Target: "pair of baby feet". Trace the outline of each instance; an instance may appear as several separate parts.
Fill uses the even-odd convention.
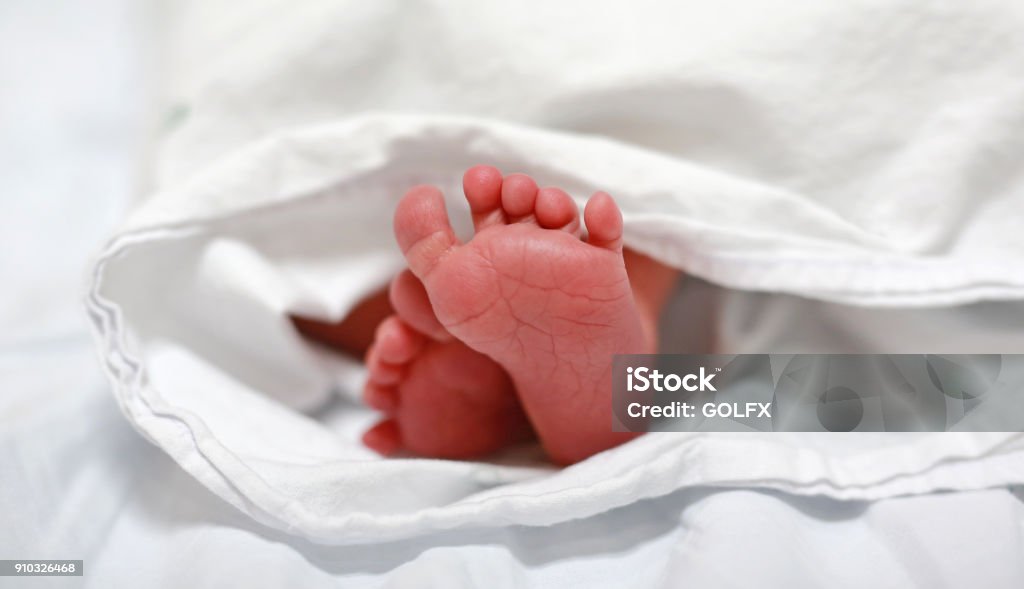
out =
[[[573,463],[628,440],[635,434],[612,432],[611,369],[614,353],[651,353],[623,261],[621,212],[610,196],[600,192],[592,196],[584,209],[585,239],[577,204],[563,190],[539,187],[529,176],[515,174],[504,177],[494,167],[478,166],[467,171],[462,182],[476,232],[467,243],[460,243],[452,230],[441,191],[431,186],[416,186],[405,195],[395,211],[394,231],[409,268],[391,283],[390,296],[395,314],[381,323],[366,357],[369,377],[364,394],[367,404],[385,413],[385,418],[364,435],[366,445],[386,455],[404,449],[420,455],[448,458],[469,458],[487,454],[531,435],[531,425],[549,456],[558,463]]]

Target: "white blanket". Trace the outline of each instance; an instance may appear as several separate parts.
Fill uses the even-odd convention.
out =
[[[840,7],[811,2],[628,3],[517,3],[504,9],[473,3],[188,3],[182,10],[168,133],[163,143],[155,193],[105,246],[91,273],[86,306],[120,405],[132,423],[207,487],[259,521],[327,543],[382,541],[456,527],[558,523],[696,485],[752,486],[845,499],[874,499],[946,489],[979,489],[1024,481],[1024,438],[1014,433],[861,437],[650,435],[559,472],[534,462],[497,464],[379,459],[357,442],[372,415],[344,402],[310,416],[338,390],[355,392],[359,369],[304,344],[284,317],[289,311],[336,320],[402,266],[388,229],[391,212],[403,189],[419,181],[439,184],[462,213],[457,186],[462,170],[477,162],[527,172],[580,198],[599,188],[613,193],[624,210],[627,245],[717,284],[867,306],[934,306],[1024,298],[1024,192],[1019,163],[1024,147],[1016,130],[1024,118],[1024,50],[1017,41],[1024,10],[1014,3],[845,3]],[[966,333],[1008,332],[1009,327],[966,321]],[[788,325],[754,317],[784,339]],[[1007,317],[1020,316],[1020,303],[1006,303]]]

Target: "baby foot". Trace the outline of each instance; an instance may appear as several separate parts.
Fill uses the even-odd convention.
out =
[[[599,192],[591,197],[583,214],[589,236],[581,241],[578,208],[567,194],[556,188],[539,189],[527,175],[502,176],[495,168],[480,166],[470,169],[464,177],[464,188],[477,232],[468,243],[460,244],[451,229],[442,194],[434,187],[420,186],[408,191],[395,212],[395,235],[413,273],[422,281],[437,319],[446,331],[470,347],[494,359],[508,372],[546,451],[556,461],[570,464],[630,439],[634,434],[612,433],[611,392],[612,354],[650,352],[622,259],[622,217],[611,196]]]
[[[396,314],[383,321],[377,329],[374,342],[367,353],[368,381],[363,396],[367,404],[385,413],[387,417],[366,432],[363,439],[367,446],[387,456],[403,449],[424,456],[459,459],[483,456],[529,436],[530,428],[507,375],[494,361],[452,338],[435,318],[422,284],[407,270],[392,282],[390,294]]]

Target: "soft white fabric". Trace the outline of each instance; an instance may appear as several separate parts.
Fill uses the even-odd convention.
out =
[[[357,442],[372,414],[344,400],[315,413],[337,390],[354,394],[359,369],[304,344],[284,317],[290,311],[336,320],[402,266],[388,228],[394,204],[408,186],[425,181],[441,185],[465,231],[458,182],[464,168],[484,161],[564,187],[579,199],[599,188],[613,193],[625,211],[627,245],[721,285],[862,305],[925,307],[1024,297],[1020,134],[1014,131],[1024,112],[1024,52],[1016,41],[1024,17],[1017,3],[738,2],[518,3],[503,7],[467,2],[267,2],[196,2],[182,6],[166,138],[161,153],[156,192],[105,246],[91,272],[86,304],[118,402],[132,424],[211,490],[260,522],[325,543],[381,542],[446,529],[514,524],[553,525],[695,486],[751,487],[858,501],[942,490],[973,490],[1024,482],[1024,437],[1013,434],[889,436],[651,435],[559,472],[517,455],[500,464],[379,459]],[[793,314],[766,312],[755,317],[763,352],[788,335]],[[963,329],[1014,341],[1009,323],[992,327],[965,320]],[[832,345],[843,352],[859,325],[837,326]],[[1019,303],[1001,303],[1009,317],[1022,310]]]
[[[531,2],[501,5],[448,1],[304,2],[301,10],[282,0],[266,0],[239,7],[233,2],[192,2],[183,10],[176,74],[169,88],[180,122],[163,150],[159,179],[166,189],[216,181],[218,206],[169,204],[177,219],[313,192],[379,172],[396,186],[403,173],[422,180],[457,178],[466,164],[487,161],[566,187],[579,196],[604,188],[624,202],[629,244],[731,287],[775,290],[864,303],[938,304],[1001,297],[1021,298],[1021,227],[1020,128],[1024,99],[1024,52],[1018,42],[1024,6],[1012,1],[889,3],[859,0],[836,6],[810,0],[692,2]],[[236,196],[237,183],[259,183],[263,188]],[[473,119],[452,122],[451,113]]]

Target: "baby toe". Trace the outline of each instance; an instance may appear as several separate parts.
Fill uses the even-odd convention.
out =
[[[475,229],[479,231],[489,226],[502,224],[506,221],[504,212],[501,207],[502,187],[503,182],[501,173],[498,169],[491,166],[478,165],[471,168],[463,175],[463,189],[472,214]]]
[[[402,445],[401,434],[397,421],[393,419],[384,419],[365,432],[362,438],[364,444],[371,449],[385,456],[393,455],[400,450]]]
[[[588,233],[588,243],[596,247],[600,247],[614,251],[622,251],[622,240],[623,222],[621,212],[611,196],[603,192],[596,192],[585,205],[584,218]]]
[[[536,182],[531,178],[523,174],[511,174],[503,180],[501,191],[501,204],[509,220],[517,221],[533,215],[538,188]]]
[[[378,353],[375,345],[371,345],[367,352],[365,361],[367,368],[369,381],[376,384],[386,386],[392,386],[398,384],[402,379],[404,370],[402,365],[388,363],[383,361]]]
[[[562,229],[572,233],[579,234],[579,213],[577,205],[569,195],[558,188],[547,187],[539,190],[536,198],[535,209],[535,215],[538,223],[541,227],[549,229]]]
[[[364,387],[363,394],[363,400],[366,405],[372,408],[385,413],[391,414],[398,410],[399,402],[399,395],[398,391],[395,387],[387,386],[383,386],[370,382]]]

